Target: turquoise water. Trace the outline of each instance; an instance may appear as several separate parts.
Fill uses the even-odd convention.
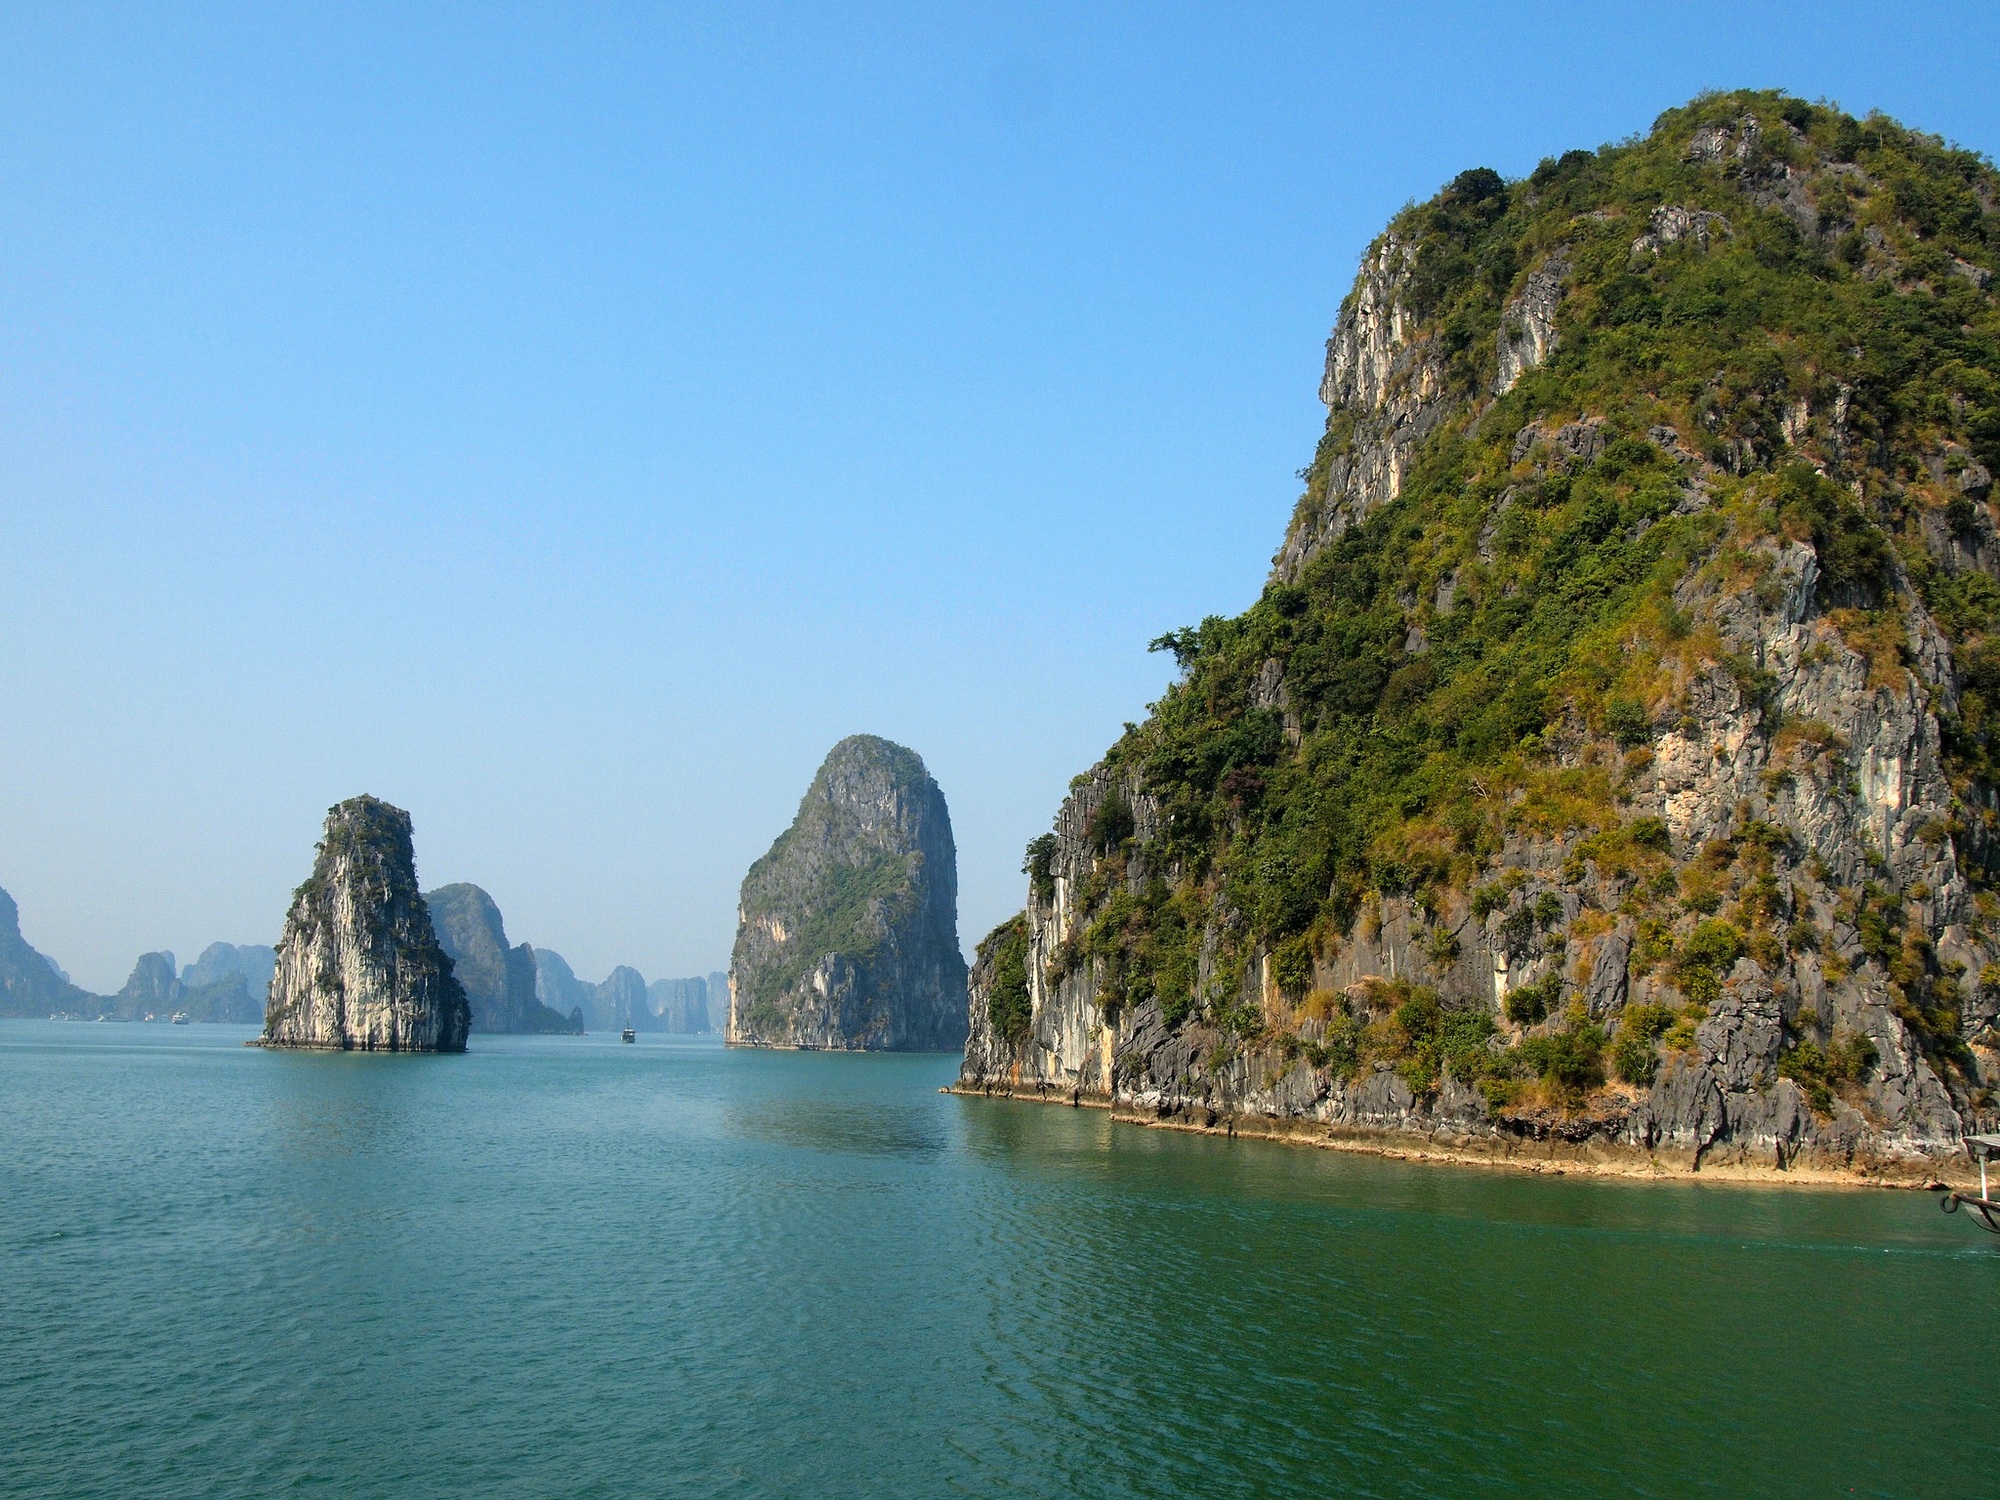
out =
[[[395,1496],[1968,1495],[2000,1493],[1992,1332],[2000,1243],[1918,1195],[1599,1182],[1446,1169],[1113,1125],[1102,1112],[940,1096],[954,1059],[729,1052],[706,1041],[481,1038],[460,1058],[272,1054],[241,1047],[243,1030],[0,1021],[0,1496]]]

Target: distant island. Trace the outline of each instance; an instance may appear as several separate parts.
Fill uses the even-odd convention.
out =
[[[561,956],[551,950],[508,944],[502,914],[483,888],[463,883],[438,888],[424,895],[434,935],[467,995],[472,1033],[578,1034],[591,1029],[683,1034],[721,1033],[727,1024],[728,986],[725,972],[648,982],[624,965],[599,985],[579,980]],[[20,933],[18,907],[8,892],[0,889],[0,1016],[165,1023],[171,1021],[257,1025],[263,1023],[278,952],[271,945],[211,943],[194,962],[176,971],[174,954],[166,949],[141,955],[123,987],[113,995],[97,995],[75,985],[57,963],[28,944]]]
[[[945,798],[915,752],[879,737],[858,734],[833,746],[813,780],[791,825],[744,877],[730,978],[733,992],[726,1040],[732,1045],[841,1050],[958,1050],[966,1037],[966,968],[957,940],[956,852]]]
[[[0,889],[0,1016],[45,1018],[54,1016],[82,1020],[226,1022],[245,1025],[261,1022],[276,950],[264,945],[210,944],[195,962],[176,972],[174,955],[167,950],[141,955],[125,985],[115,995],[98,995],[76,986],[56,962],[30,946],[20,934],[18,905],[6,891]]]
[[[548,948],[534,949],[537,993],[545,1005],[578,1013],[590,1030],[620,1030],[628,1027],[639,1032],[686,1034],[720,1033],[727,1022],[727,974],[717,972],[685,978],[646,980],[637,970],[620,964],[605,981],[594,983],[579,979],[562,955]]]

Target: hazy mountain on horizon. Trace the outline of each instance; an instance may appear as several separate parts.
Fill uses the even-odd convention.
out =
[[[671,1033],[696,1034],[723,1031],[727,1020],[727,974],[719,971],[704,976],[654,980],[648,987],[648,998],[652,1011],[664,1022],[663,1029]]]
[[[602,1030],[622,1028],[661,1033],[694,1034],[720,1030],[727,1013],[727,976],[719,972],[689,978],[656,980],[648,984],[637,970],[621,964],[600,984],[578,979],[568,962],[555,950],[537,947],[535,954],[537,993],[543,1004],[559,1009],[580,1008],[587,1028]]]
[[[539,999],[535,952],[529,944],[509,945],[501,913],[489,894],[477,885],[461,882],[437,888],[424,894],[439,942],[453,962],[454,971],[467,993],[475,1032],[556,1034],[580,1031],[584,1019],[575,1006],[554,1007]]]
[[[620,965],[600,984],[579,979],[557,951],[505,943],[504,924],[489,895],[477,886],[461,883],[426,893],[439,935],[474,1008],[475,1031],[566,1032],[575,1024],[601,1030],[628,1026],[651,1033],[696,1034],[722,1031],[727,1017],[727,975],[722,972],[648,982],[632,967]],[[82,1019],[165,1020],[180,1012],[193,1022],[260,1024],[277,956],[273,945],[211,942],[192,963],[180,967],[170,949],[140,954],[120,991],[106,997],[77,986],[54,959],[32,947],[20,934],[18,904],[0,888],[0,1016],[38,1018],[61,1015]]]
[[[20,933],[18,904],[4,889],[0,889],[0,1015],[23,1017],[45,1016],[84,1009],[95,998],[70,982],[66,973],[52,960],[29,945]]]
[[[276,961],[276,952],[274,946],[259,944],[236,945],[224,942],[215,942],[208,945],[195,961],[182,969],[179,980],[190,989],[198,989],[226,981],[231,974],[239,974],[250,994],[260,997],[267,993]]]

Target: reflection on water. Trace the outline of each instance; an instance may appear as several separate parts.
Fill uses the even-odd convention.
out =
[[[234,1031],[64,1027],[0,1022],[8,1149],[0,1155],[0,1401],[9,1414],[0,1496],[247,1493],[1030,1496],[1963,1493],[1949,1477],[1992,1469],[1983,1356],[1966,1327],[2000,1287],[2000,1255],[1920,1195],[1538,1178],[1115,1126],[1104,1112],[941,1096],[954,1060],[728,1052],[709,1041],[483,1037],[464,1059],[249,1052]],[[1955,1469],[1919,1459],[1920,1444],[1952,1432]]]
[[[949,1138],[945,1120],[935,1108],[868,1106],[836,1102],[819,1105],[810,1100],[790,1099],[729,1107],[727,1111],[728,1128],[743,1139],[772,1145],[829,1151],[871,1154],[936,1154],[946,1150]]]
[[[352,1052],[274,1049],[266,1054],[272,1075],[261,1093],[272,1145],[303,1165],[374,1152],[402,1152],[414,1146],[410,1134],[425,1122],[440,1069],[454,1065],[455,1059],[425,1054],[368,1054]]]

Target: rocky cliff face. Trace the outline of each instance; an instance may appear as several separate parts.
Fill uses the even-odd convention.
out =
[[[835,745],[809,788],[792,825],[745,877],[730,977],[729,1044],[834,1049],[952,1050],[965,1043],[965,966],[956,944],[956,848],[943,795],[914,752],[872,736],[854,736]]]
[[[504,1033],[566,1033],[581,1029],[566,1016],[537,999],[538,970],[534,951],[526,944],[509,947],[500,911],[483,888],[459,882],[424,894],[439,943],[451,960],[454,974],[467,993],[473,1031]]]
[[[544,947],[533,949],[536,971],[536,997],[542,1005],[559,1013],[574,1015],[579,1027],[603,1028],[604,1023],[595,1010],[595,986],[577,978],[568,962],[554,950]]]
[[[648,1003],[647,986],[642,974],[627,965],[618,965],[595,989],[596,1010],[605,1018],[605,1025],[611,1029],[662,1030]]]
[[[1409,290],[1418,266],[1418,249],[1390,232],[1372,250],[1330,336],[1320,396],[1333,414],[1340,437],[1330,459],[1322,493],[1296,517],[1275,565],[1281,578],[1294,579],[1311,557],[1378,506],[1397,497],[1415,452],[1448,411],[1443,355],[1410,306]]]
[[[20,931],[18,905],[8,893],[0,889],[0,1015],[44,1018],[57,1014],[83,1014],[97,998],[70,983],[54,963],[27,943]]]
[[[1912,1178],[1963,1171],[1962,1134],[1994,1127],[2000,1067],[2000,917],[1991,716],[2000,699],[2000,572],[1988,455],[2000,442],[2000,312],[1988,289],[2000,247],[2000,178],[1924,137],[1769,95],[1744,95],[1672,112],[1645,142],[1551,161],[1522,184],[1469,172],[1372,247],[1328,345],[1328,430],[1264,598],[1246,616],[1169,636],[1184,678],[1074,791],[1030,856],[1028,909],[980,945],[961,1088],[1095,1101],[1162,1123],[1410,1144],[1472,1157],[1596,1159],[1665,1168],[1808,1169]]]
[[[402,1051],[464,1051],[471,1019],[468,999],[438,941],[416,879],[410,820],[407,812],[363,795],[330,808],[310,878],[295,891],[279,947],[265,1014],[264,1046]]]

